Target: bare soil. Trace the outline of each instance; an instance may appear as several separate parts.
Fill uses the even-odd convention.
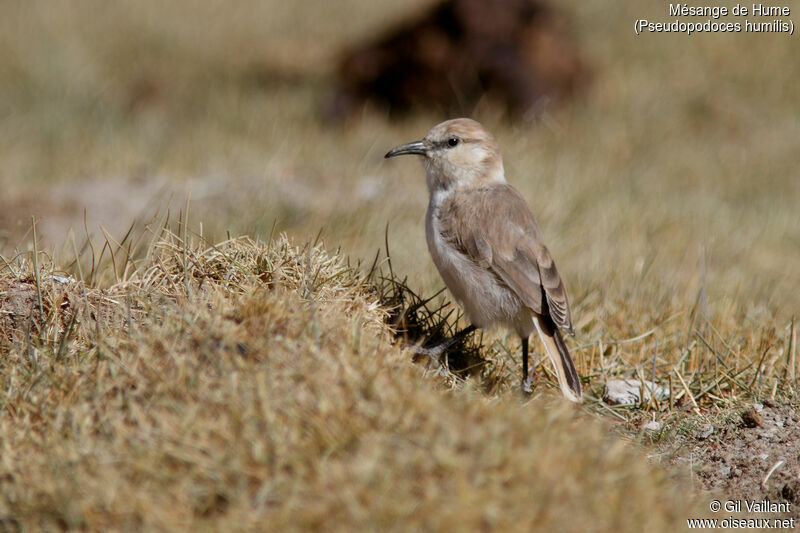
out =
[[[729,417],[726,424],[705,438],[703,431],[696,432],[687,440],[688,448],[672,459],[672,465],[691,463],[694,481],[703,488],[720,492],[731,499],[779,502],[790,502],[792,516],[800,516],[800,416],[797,404],[778,405],[767,403],[741,410]]]

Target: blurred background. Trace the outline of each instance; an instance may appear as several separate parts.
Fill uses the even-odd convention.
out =
[[[433,124],[461,113],[475,117],[496,134],[503,152],[507,177],[530,202],[577,306],[578,328],[581,308],[628,301],[649,323],[665,318],[661,310],[692,306],[700,288],[711,312],[725,310],[740,318],[788,319],[800,309],[800,40],[786,34],[633,34],[634,19],[668,20],[667,2],[567,0],[551,8],[532,2],[508,1],[510,15],[491,20],[475,1],[464,1],[447,15],[431,0],[401,2],[349,0],[335,2],[95,0],[57,2],[7,1],[0,4],[0,245],[4,255],[31,247],[31,216],[43,246],[69,262],[71,231],[79,249],[87,239],[121,238],[135,220],[141,229],[158,213],[183,211],[189,199],[191,228],[212,240],[243,233],[266,239],[275,228],[304,243],[320,233],[326,245],[370,262],[383,245],[386,225],[395,268],[422,292],[442,287],[424,246],[425,183],[419,163],[411,159],[384,162],[383,155],[392,146],[421,138]],[[404,72],[402,91],[393,75],[412,62],[419,70]]]

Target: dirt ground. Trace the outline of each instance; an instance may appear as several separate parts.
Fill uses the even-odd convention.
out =
[[[701,488],[721,493],[729,499],[779,502],[790,502],[790,516],[800,517],[800,415],[797,404],[776,405],[766,402],[731,414],[722,427],[707,426],[693,432],[682,441],[669,443],[671,447],[681,445],[669,463],[679,468],[688,466],[691,470],[693,482]]]

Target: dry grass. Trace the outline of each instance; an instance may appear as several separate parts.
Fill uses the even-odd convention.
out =
[[[386,317],[417,340],[455,328],[455,309],[444,294],[419,307],[442,287],[425,249],[422,220],[427,197],[420,168],[412,161],[382,165],[381,157],[390,146],[418,138],[441,117],[419,116],[395,123],[373,114],[336,129],[318,121],[335,48],[414,10],[416,4],[346,0],[332,8],[285,2],[101,2],[11,2],[0,6],[0,184],[0,262],[2,513],[30,524],[60,524],[73,528],[244,528],[259,524],[379,529],[512,523],[521,528],[534,520],[560,528],[606,530],[658,527],[690,512],[672,504],[670,485],[624,446],[606,441],[598,424],[539,397],[520,408],[518,341],[500,332],[485,332],[478,356],[461,365],[479,372],[428,378],[389,342]],[[588,408],[636,431],[644,418],[665,421],[664,441],[708,422],[722,426],[730,409],[755,400],[798,400],[797,323],[800,299],[800,180],[797,173],[800,108],[796,39],[780,35],[634,36],[630,25],[636,17],[665,18],[663,2],[566,2],[595,75],[590,92],[581,100],[530,126],[509,126],[495,110],[479,105],[474,114],[499,137],[508,176],[532,205],[570,293],[578,335],[567,341],[587,384]],[[673,392],[670,401],[613,410],[596,400],[609,377],[653,378]],[[387,221],[394,273],[383,262],[372,280],[312,244],[298,250],[266,235],[284,231],[303,244],[323,229],[323,239],[353,257],[372,258],[383,243]],[[140,230],[159,208],[181,211],[190,191],[197,238],[186,250],[181,243],[193,234]],[[63,285],[50,278],[54,263],[84,283]],[[539,366],[537,392],[555,388],[548,368]],[[610,516],[614,498],[629,500],[630,515]],[[222,240],[226,230],[266,238]],[[40,222],[34,256],[30,217]]]
[[[620,441],[613,441],[604,426],[557,400],[540,396],[522,404],[515,395],[486,396],[470,384],[452,387],[452,382],[431,376],[390,343],[386,309],[378,304],[380,291],[338,255],[326,253],[320,246],[293,247],[283,236],[268,244],[242,237],[210,246],[200,240],[184,248],[179,237],[164,230],[124,280],[102,289],[53,277],[52,266],[40,257],[38,275],[28,254],[2,270],[0,297],[7,312],[2,321],[3,357],[0,367],[0,515],[7,527],[103,530],[332,530],[527,530],[533,527],[571,531],[670,530],[690,512],[671,478],[647,465],[644,457]]]

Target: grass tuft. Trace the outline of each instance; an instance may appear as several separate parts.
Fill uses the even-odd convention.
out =
[[[486,369],[467,381],[443,378],[415,364],[393,339],[450,331],[452,314],[444,303],[431,306],[394,277],[367,273],[318,244],[295,245],[282,235],[267,243],[241,236],[210,244],[189,233],[162,229],[123,279],[102,288],[56,271],[53,262],[40,262],[41,315],[30,253],[5,261],[0,276],[0,347],[0,521],[27,529],[145,530],[258,529],[267,524],[277,530],[526,530],[535,527],[568,531],[638,529],[670,532],[689,508],[670,476],[649,465],[639,452],[611,438],[603,424],[546,395],[523,404],[517,396],[486,394]],[[629,513],[615,511],[624,502]]]

